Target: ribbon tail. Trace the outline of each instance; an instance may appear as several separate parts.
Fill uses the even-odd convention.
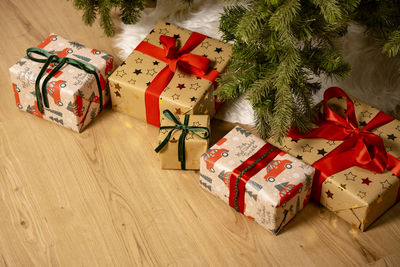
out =
[[[380,111],[368,124],[364,126],[363,130],[367,131],[371,131],[384,125],[394,120],[394,118],[389,115],[388,115],[385,113]]]
[[[392,155],[388,153],[387,152],[388,159],[388,163],[386,168],[395,175],[399,177],[400,179],[400,160],[396,158]]]
[[[61,59],[61,61],[57,65],[47,76],[44,80],[42,86],[42,94],[44,102],[45,107],[48,108],[49,108],[48,97],[47,98],[48,91],[47,89],[48,85],[48,81],[49,82],[51,78],[53,78],[56,73],[63,67],[66,62],[66,58],[65,57]],[[44,66],[43,69],[44,69],[48,68]],[[49,59],[51,59],[50,57]]]
[[[155,149],[155,153],[156,151],[157,153],[163,149],[163,148],[168,142],[169,141],[174,130],[175,129],[171,129],[167,136],[164,139]]]
[[[41,91],[40,88],[40,81],[49,65],[50,65],[57,56],[53,55],[51,55],[46,61],[38,75],[35,82],[35,94],[38,106],[39,112],[42,113],[44,112],[43,106],[43,102],[46,107],[49,107],[47,95],[47,91],[46,89]],[[43,81],[43,85],[42,89],[47,85]]]

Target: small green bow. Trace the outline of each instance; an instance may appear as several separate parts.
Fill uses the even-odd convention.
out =
[[[176,124],[173,126],[160,126],[160,130],[168,129],[170,130],[168,134],[165,138],[155,149],[157,153],[167,144],[171,137],[174,130],[182,130],[178,143],[178,159],[181,163],[181,169],[185,170],[185,141],[186,135],[190,132],[202,139],[208,139],[210,135],[210,131],[207,127],[193,126],[188,126],[189,119],[190,115],[185,113],[184,123],[183,124],[168,110],[164,110],[163,113],[166,118],[174,122]],[[203,137],[195,132],[206,132]]]
[[[47,84],[52,77],[56,74],[58,70],[62,68],[64,64],[69,64],[75,67],[95,76],[99,92],[100,104],[99,111],[102,111],[103,101],[102,92],[99,77],[94,66],[86,62],[66,57],[59,58],[57,55],[54,55],[40,48],[34,47],[27,49],[27,56],[30,60],[44,64],[41,70],[36,79],[35,84],[35,93],[39,110],[42,114],[44,111],[43,109],[42,96],[45,107],[49,108],[47,93]],[[51,63],[55,63],[56,65],[54,69],[50,72],[44,80],[42,86],[42,93],[40,90],[40,81],[44,74],[47,68]],[[46,57],[44,58],[36,58],[31,55],[31,53],[37,54]]]

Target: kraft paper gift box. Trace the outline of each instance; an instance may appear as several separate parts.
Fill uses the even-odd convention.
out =
[[[307,203],[310,196],[314,172],[314,168],[277,148],[239,127],[235,128],[213,146],[201,157],[200,166],[200,183],[203,188],[215,195],[237,210],[275,234],[279,232]]]
[[[191,115],[187,114],[174,116],[169,110],[164,110],[161,119],[161,124],[159,138],[159,145],[156,149],[156,152],[159,152],[159,156],[161,165],[161,169],[185,169],[200,170],[200,156],[207,151],[209,143],[210,131],[210,119],[208,115]],[[187,128],[185,134],[183,128]],[[183,144],[180,142],[182,137]]]
[[[113,109],[130,115],[151,124],[159,127],[163,109],[170,109],[175,115],[188,114],[207,115],[211,117],[215,114],[216,104],[213,92],[216,85],[213,81],[225,68],[231,56],[231,45],[217,40],[179,27],[165,22],[158,22],[147,36],[110,77],[110,86]]]
[[[108,103],[110,98],[106,80],[113,70],[113,57],[95,49],[88,48],[76,42],[70,41],[56,34],[52,34],[36,47],[27,49],[27,55],[9,69],[11,81],[17,107],[22,110],[80,133],[99,113],[104,106]],[[40,75],[39,85],[35,86],[36,81]],[[45,69],[46,61],[50,64]],[[39,75],[44,67],[43,74]]]
[[[314,166],[321,175],[315,175],[312,194],[313,198],[328,209],[334,212],[348,222],[363,231],[399,199],[399,179],[394,173],[400,174],[400,122],[359,100],[336,87],[332,87],[326,90],[324,98],[327,105],[322,114],[330,114],[334,119],[335,127],[323,117],[321,121],[327,124],[319,133],[313,132],[304,136],[292,131],[291,137],[286,137],[281,145],[273,139],[269,141],[291,154]],[[310,138],[314,135],[318,135],[322,138]],[[363,169],[355,163],[364,164]],[[343,119],[348,111],[348,119]],[[352,101],[347,102],[347,98]],[[333,111],[337,115],[332,115]]]

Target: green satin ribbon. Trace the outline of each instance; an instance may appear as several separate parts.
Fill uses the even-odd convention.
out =
[[[35,84],[35,94],[39,111],[43,114],[43,107],[42,98],[43,96],[43,101],[46,108],[49,108],[47,93],[47,84],[52,77],[66,64],[72,65],[73,66],[95,76],[99,92],[100,105],[99,110],[101,112],[103,105],[103,99],[100,81],[99,77],[94,66],[86,62],[67,57],[60,58],[56,55],[54,55],[40,48],[33,47],[27,49],[27,56],[30,60],[44,64],[36,79]],[[42,90],[40,90],[40,81],[44,74],[46,70],[51,63],[55,63],[56,65],[44,80],[42,86]],[[42,56],[46,58],[36,58],[30,54],[37,54]]]
[[[166,118],[174,122],[176,124],[173,126],[161,126],[159,130],[170,130],[168,134],[165,138],[155,149],[157,153],[167,144],[175,130],[183,130],[179,138],[178,145],[178,159],[181,163],[181,169],[186,169],[185,162],[185,141],[186,135],[190,132],[202,139],[208,139],[210,135],[210,131],[207,127],[193,126],[188,126],[189,119],[190,115],[185,113],[184,123],[183,124],[168,110],[164,110],[163,113]],[[199,132],[204,132],[207,133],[203,136],[196,133]]]

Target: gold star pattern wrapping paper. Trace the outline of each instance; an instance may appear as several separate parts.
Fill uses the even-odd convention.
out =
[[[156,76],[167,64],[153,57],[135,50],[132,53],[110,77],[110,86],[112,102],[112,106],[114,110],[125,113],[146,122],[145,91]],[[172,79],[159,97],[159,102],[160,118],[162,118],[162,111],[168,109],[176,115],[187,114],[210,115],[211,118],[215,113],[215,98],[213,94],[214,88],[213,83],[205,79],[199,78],[194,75],[182,72],[178,67]],[[231,45],[208,37],[189,53],[204,56],[209,58],[211,62],[210,67],[221,73],[225,68],[231,55]],[[192,32],[169,23],[163,22],[159,22],[144,40],[151,44],[162,48],[159,38],[162,35],[178,38],[178,49],[187,41]]]
[[[186,169],[199,170],[200,168],[200,156],[207,151],[209,143],[209,139],[202,139],[191,132],[189,132],[185,139],[185,155]],[[181,169],[181,164],[178,159],[178,140],[183,130],[174,130],[170,140],[164,148],[159,153],[161,169]],[[188,126],[193,126],[210,128],[210,117],[207,115],[190,115],[189,119]],[[161,126],[173,126],[176,124],[163,116],[161,118]],[[163,141],[168,134],[170,130],[162,129],[161,128],[159,136],[159,144]],[[184,121],[184,115],[176,115],[176,117],[182,124]],[[204,136],[204,132],[197,132],[198,135]]]
[[[25,56],[9,69],[14,94],[17,107],[22,110],[70,129],[77,132],[81,132],[99,114],[99,94],[97,84],[94,75],[89,74],[82,70],[68,64],[64,65],[55,76],[50,79],[48,83],[48,92],[49,108],[44,108],[43,115],[39,112],[35,95],[35,81],[44,63],[39,63],[31,60]],[[76,42],[68,40],[56,34],[52,34],[37,46],[47,51],[60,57],[67,57],[89,63],[95,67],[100,79],[100,83],[102,88],[103,102],[103,107],[107,104],[110,98],[106,80],[113,70],[113,60],[112,56],[95,49],[88,48]],[[52,68],[49,67],[40,82],[40,89],[45,78]]]
[[[253,220],[276,235],[297,213],[301,211],[308,201],[310,196],[313,178],[315,169],[309,165],[282,151],[278,151],[279,153],[267,164],[250,178],[245,185],[244,198],[244,215]],[[266,145],[265,141],[238,126],[233,129],[213,146],[201,157],[200,164],[200,184],[202,188],[229,204],[230,191],[229,186],[232,172],[239,166],[253,156]]]
[[[332,175],[323,182],[321,192],[320,203],[328,209],[332,211],[357,228],[363,231],[396,202],[399,189],[399,178],[390,172],[376,173],[355,166]],[[343,141],[330,141],[320,138],[309,138],[297,140],[286,137],[281,145],[272,138],[268,141],[279,147],[283,150],[309,164],[312,164],[326,155],[341,144]],[[385,146],[387,152],[400,159],[400,122],[394,119],[393,121],[374,130],[371,132],[381,137]],[[356,117],[358,121],[360,129],[373,119],[379,111],[354,97],[349,95],[354,103]],[[345,113],[346,103],[345,98],[335,98],[328,101],[328,104],[332,110],[343,117]]]

